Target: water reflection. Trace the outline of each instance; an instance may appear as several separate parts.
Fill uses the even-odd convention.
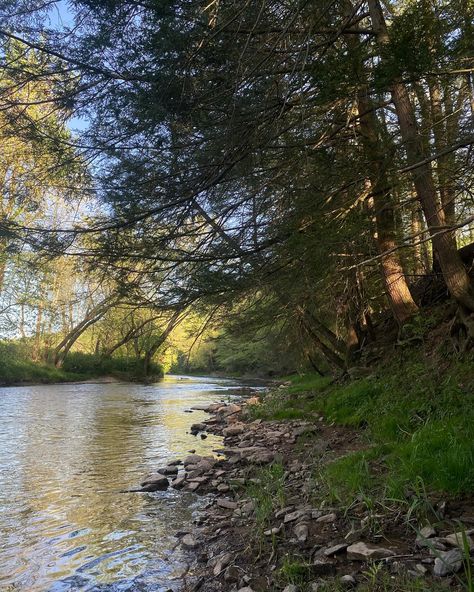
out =
[[[148,386],[125,384],[91,385],[55,385],[0,389],[0,589],[59,592],[76,590],[101,591],[167,591],[182,571],[183,560],[179,550],[172,550],[177,542],[172,533],[187,526],[192,512],[199,500],[193,496],[171,491],[148,494],[118,493],[136,485],[144,474],[152,472],[170,457],[181,456],[192,447],[199,453],[208,454],[219,445],[219,439],[212,436],[203,441],[185,433],[190,422],[203,420],[204,413],[185,414],[184,408],[220,399],[232,385],[231,381],[185,380],[170,377],[158,385]]]

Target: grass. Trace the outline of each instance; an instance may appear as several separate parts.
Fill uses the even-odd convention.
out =
[[[0,384],[5,385],[11,385],[25,383],[56,383],[76,380],[80,380],[87,377],[55,368],[45,364],[41,364],[26,360],[18,360],[14,361],[8,360],[0,360]]]
[[[143,379],[142,361],[134,358],[127,358],[121,357],[105,359],[98,356],[77,352],[73,352],[68,355],[62,367],[58,369],[52,365],[30,360],[31,353],[27,344],[3,342],[0,341],[0,385],[12,385],[26,383],[56,383],[72,381],[79,381],[97,377],[111,375],[121,379]],[[152,364],[150,368],[150,378],[162,377],[163,373],[162,368],[156,364]]]
[[[253,481],[247,484],[245,490],[245,495],[254,501],[255,508],[255,520],[259,536],[269,526],[269,520],[275,511],[285,506],[285,471],[282,464],[275,462],[268,466],[257,470],[253,474]]]
[[[392,576],[384,570],[380,570],[376,568],[371,572],[366,572],[365,577],[366,581],[360,584],[357,588],[358,592],[445,592],[451,589],[448,584],[443,582],[437,583],[420,578],[415,578],[408,576],[399,575],[396,577]],[[333,580],[325,581],[318,590],[318,592],[340,592],[347,591],[348,588],[335,579]],[[306,588],[310,591],[312,589]]]
[[[291,384],[288,388],[276,390],[251,412],[255,418],[272,419],[310,419],[322,413],[327,421],[355,428],[362,431],[366,446],[364,450],[353,453],[328,465],[319,477],[332,497],[350,503],[362,493],[368,495],[376,494],[390,498],[403,499],[412,494],[414,485],[421,482],[426,490],[456,495],[474,491],[474,382],[473,361],[452,359],[448,363],[438,358],[425,358],[422,349],[406,348],[402,352],[393,354],[389,362],[379,365],[371,376],[339,385],[317,375],[307,375],[291,378]]]

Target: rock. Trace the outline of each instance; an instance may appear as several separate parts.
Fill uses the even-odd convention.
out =
[[[458,547],[449,551],[440,553],[438,557],[436,557],[433,572],[435,576],[441,577],[458,572],[461,568],[463,563],[463,553]]]
[[[219,498],[217,501],[217,505],[222,508],[226,509],[230,509],[234,510],[238,507],[237,503],[229,499],[225,498]]]
[[[217,491],[221,492],[222,493],[228,492],[230,489],[230,487],[226,484],[222,484],[224,483],[217,485]]]
[[[183,462],[185,468],[186,467],[190,465],[195,465],[199,463],[203,458],[202,456],[195,454],[191,454],[185,458]]]
[[[233,556],[229,553],[225,553],[217,558],[217,560],[215,563],[213,570],[214,575],[217,576],[228,566]]]
[[[224,428],[223,433],[224,436],[229,437],[236,436],[241,434],[244,432],[245,428],[244,424],[240,423],[236,423],[236,424],[230,426],[226,428]]]
[[[204,440],[205,439],[207,439],[208,435],[205,433],[201,433],[200,436],[200,438]]]
[[[283,592],[299,592],[297,587],[295,585],[291,584],[289,585],[288,585],[284,588]]]
[[[466,543],[470,551],[474,550],[474,542],[472,538],[465,532],[461,531],[449,535],[445,537],[445,541],[451,546],[458,547],[462,550],[464,550],[464,544]]]
[[[281,524],[279,527],[275,527],[271,529],[264,531],[264,535],[267,536],[272,536],[277,534],[281,532],[282,526]]]
[[[322,551],[323,554],[328,557],[335,555],[347,549],[348,545],[349,544],[343,543],[342,544],[338,544],[328,548]]]
[[[316,522],[321,523],[330,523],[334,522],[337,518],[336,514],[334,513],[328,513],[330,514],[323,515],[316,519]]]
[[[382,559],[396,555],[392,550],[381,547],[374,546],[370,545],[370,546],[363,542],[359,542],[349,546],[347,549],[348,559],[353,560],[361,560],[363,561],[369,559]]]
[[[192,424],[190,428],[190,433],[194,435],[196,435],[200,432],[205,431],[207,428],[206,424],[202,423],[194,423],[196,424]]]
[[[181,540],[181,545],[186,548],[192,549],[197,547],[198,544],[194,537],[190,534],[186,534]]]
[[[141,483],[142,491],[146,491],[150,492],[162,490],[166,490],[169,485],[168,478],[162,474],[158,473],[147,476],[144,481]]]
[[[265,464],[273,461],[275,457],[274,453],[268,449],[264,447],[252,446],[234,450],[238,454],[248,462],[255,464]],[[228,449],[225,454],[231,454],[232,452]]]
[[[430,525],[429,525],[422,527],[418,535],[426,539],[432,537],[436,535],[436,530]]]
[[[340,580],[341,584],[345,587],[353,587],[357,585],[357,581],[356,580],[352,575],[348,574],[341,577]]]
[[[245,587],[241,588],[236,592],[254,592],[252,588],[247,586]]]
[[[303,516],[307,516],[307,513],[303,510],[296,510],[290,513],[289,513],[284,516],[284,522],[285,524],[296,520],[303,517]]]
[[[178,477],[171,482],[171,486],[176,489],[179,489],[185,486],[186,481],[185,477]]]
[[[425,547],[431,547],[431,542],[427,540],[435,536],[436,532],[434,528],[428,525],[422,528],[421,528],[417,536],[415,541],[415,545],[420,548]]]
[[[168,465],[159,469],[158,468],[157,473],[164,475],[176,475],[178,472],[178,467],[175,465]]]
[[[325,558],[317,557],[313,562],[312,567],[312,571],[314,575],[328,575],[333,573],[336,571],[336,567],[334,563],[329,560]]]
[[[299,542],[303,543],[306,542],[307,538],[308,538],[309,530],[308,525],[305,523],[300,523],[295,526],[294,531],[295,535]]]
[[[320,592],[324,589],[325,585],[325,583],[320,581],[314,581],[316,582],[311,582],[309,585],[309,592]]]
[[[415,543],[417,547],[421,548],[425,548],[439,550],[443,551],[448,550],[445,544],[445,539],[437,537],[433,537],[428,539],[419,537],[417,537]]]

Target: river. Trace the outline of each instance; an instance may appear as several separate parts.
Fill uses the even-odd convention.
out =
[[[56,592],[81,591],[121,592],[125,591],[160,592],[178,587],[185,562],[183,553],[176,545],[174,534],[177,530],[189,528],[192,515],[205,501],[192,494],[173,491],[150,493],[119,493],[124,489],[137,486],[143,476],[156,470],[167,460],[183,457],[191,448],[201,454],[209,454],[220,445],[220,438],[211,435],[205,440],[186,434],[191,422],[203,421],[204,412],[184,413],[190,406],[225,399],[238,384],[228,380],[182,377],[166,377],[162,382],[149,386],[125,383],[46,385],[0,389],[0,591]]]

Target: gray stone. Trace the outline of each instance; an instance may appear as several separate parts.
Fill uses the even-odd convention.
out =
[[[264,531],[264,535],[267,536],[272,536],[277,534],[280,533],[282,529],[282,525],[278,526],[280,527],[275,527],[271,529]]]
[[[348,545],[349,544],[343,543],[341,543],[328,548],[323,551],[323,554],[328,557],[331,556],[335,555],[347,549]]]
[[[314,575],[320,575],[320,576],[332,574],[336,571],[336,567],[333,562],[326,558],[317,557],[313,562],[312,567],[312,571]]]
[[[229,499],[225,498],[219,498],[217,501],[217,505],[222,508],[226,509],[230,509],[234,510],[238,507],[237,503]]]
[[[254,592],[252,588],[247,586],[245,587],[241,588],[236,592]]]
[[[303,516],[307,516],[307,513],[303,510],[296,510],[290,513],[289,513],[284,516],[284,522],[285,524],[296,520],[303,517]]]
[[[166,466],[158,469],[157,472],[163,475],[176,475],[178,472],[178,467],[175,465],[168,465]]]
[[[191,548],[196,548],[198,544],[194,537],[190,534],[186,534],[181,540],[181,545],[186,548],[193,549]]]
[[[337,515],[334,513],[328,513],[330,514],[323,515],[316,519],[316,522],[321,523],[330,523],[334,522],[337,518]]]
[[[284,588],[283,592],[299,592],[297,587],[295,585],[291,584],[289,585],[288,585]]]
[[[185,477],[178,477],[171,482],[171,486],[176,489],[179,489],[185,486],[186,481]]]
[[[357,585],[357,581],[356,580],[352,575],[348,574],[343,576],[340,579],[341,584],[345,587],[353,587]]]
[[[168,478],[160,473],[154,473],[145,478],[145,480],[141,483],[142,491],[153,492],[153,491],[166,490],[169,485]]]
[[[300,523],[295,526],[294,531],[295,535],[299,542],[303,543],[307,540],[309,532],[309,529],[307,524],[303,522],[304,523]]]
[[[465,532],[461,531],[449,535],[445,537],[446,542],[451,546],[458,547],[462,550],[464,550],[464,543],[466,543],[470,551],[474,550],[474,542],[472,538]]]
[[[230,553],[226,553],[218,557],[213,569],[213,573],[216,577],[217,576],[228,566],[232,558],[232,556]]]
[[[349,546],[347,549],[348,558],[352,560],[382,559],[396,555],[392,550],[377,546],[369,545],[363,542],[359,542]]]
[[[449,551],[440,553],[438,557],[436,557],[434,567],[434,575],[441,577],[454,573],[456,573],[461,569],[463,561],[463,553],[458,547]]]

